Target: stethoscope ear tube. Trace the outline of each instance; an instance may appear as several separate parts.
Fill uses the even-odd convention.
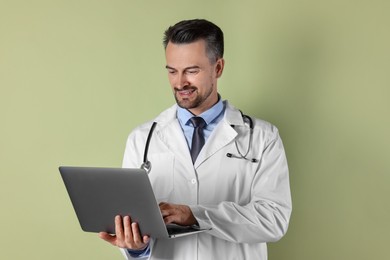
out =
[[[141,168],[145,170],[148,174],[150,172],[151,168],[151,163],[148,159],[147,157],[149,148],[150,141],[155,128],[157,124],[157,122],[153,122],[153,123],[149,132],[146,143],[144,153],[143,164],[142,162]]]

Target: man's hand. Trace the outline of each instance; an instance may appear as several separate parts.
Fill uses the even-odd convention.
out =
[[[144,235],[141,239],[141,236],[137,222],[131,223],[131,220],[129,216],[123,217],[123,222],[121,216],[115,216],[115,231],[116,235],[111,235],[105,232],[100,232],[99,237],[117,247],[130,249],[135,250],[140,250],[145,249],[149,242],[149,237]]]
[[[166,224],[173,223],[184,226],[189,226],[193,225],[198,224],[191,210],[188,206],[184,205],[171,204],[169,203],[161,202],[159,205],[162,215]]]

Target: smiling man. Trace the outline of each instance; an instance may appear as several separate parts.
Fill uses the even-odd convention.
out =
[[[184,44],[177,44],[169,42],[166,47],[166,56],[168,75],[169,80],[172,87],[177,104],[182,108],[189,109],[194,115],[198,115],[210,108],[218,102],[217,80],[222,74],[224,65],[224,61],[222,57],[218,58],[213,56],[208,58],[206,48],[206,44],[205,40],[201,39],[192,43]]]
[[[176,100],[176,104],[162,113],[152,121],[139,126],[129,135],[124,156],[123,167],[135,168],[141,166],[147,138],[150,132],[151,138],[148,156],[153,165],[149,177],[156,197],[160,204],[160,209],[165,222],[186,226],[195,226],[209,230],[201,233],[173,239],[153,239],[141,233],[136,222],[131,222],[131,216],[119,216],[115,217],[116,235],[110,235],[103,232],[99,234],[101,238],[120,248],[126,258],[147,259],[267,259],[267,242],[277,241],[286,233],[292,208],[290,192],[287,162],[282,142],[276,127],[262,120],[248,117],[222,99],[218,92],[217,83],[223,72],[225,63],[223,57],[224,48],[223,34],[220,28],[207,20],[197,19],[182,21],[172,26],[165,32],[164,41],[168,78]],[[156,124],[154,132],[150,129],[153,122]]]

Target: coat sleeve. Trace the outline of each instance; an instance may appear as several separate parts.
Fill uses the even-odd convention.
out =
[[[190,206],[195,217],[202,228],[211,228],[210,234],[217,237],[228,241],[242,243],[254,243],[273,242],[279,240],[287,231],[292,208],[289,181],[289,176],[287,162],[283,145],[280,137],[276,128],[274,128],[259,156],[260,160],[251,186],[251,197],[249,202],[245,205],[240,205],[234,202],[223,201],[216,205],[200,205]]]

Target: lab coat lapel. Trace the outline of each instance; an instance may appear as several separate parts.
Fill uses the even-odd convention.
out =
[[[226,100],[225,115],[222,121],[215,128],[210,136],[199,154],[197,159],[194,165],[195,169],[199,167],[205,161],[218,151],[230,143],[234,141],[234,140],[237,135],[237,133],[231,125],[243,125],[243,120],[240,111],[232,107]]]
[[[174,153],[176,158],[180,159],[182,161],[190,161],[191,163],[191,158],[188,146],[186,141],[182,130],[178,121],[176,119],[157,133],[161,140],[162,140],[172,153]]]
[[[157,123],[160,125],[159,130],[155,133],[166,146],[175,156],[175,158],[182,162],[189,170],[193,167],[190,153],[186,139],[178,121],[176,115],[177,110],[177,106],[175,105],[168,110],[159,115],[156,119]]]
[[[234,130],[229,124],[224,121],[221,122],[221,123],[217,125],[213,132],[210,136],[206,143],[199,154],[196,161],[195,162],[194,167],[197,168],[210,157],[218,151],[224,147],[232,141],[233,141],[237,134]]]

